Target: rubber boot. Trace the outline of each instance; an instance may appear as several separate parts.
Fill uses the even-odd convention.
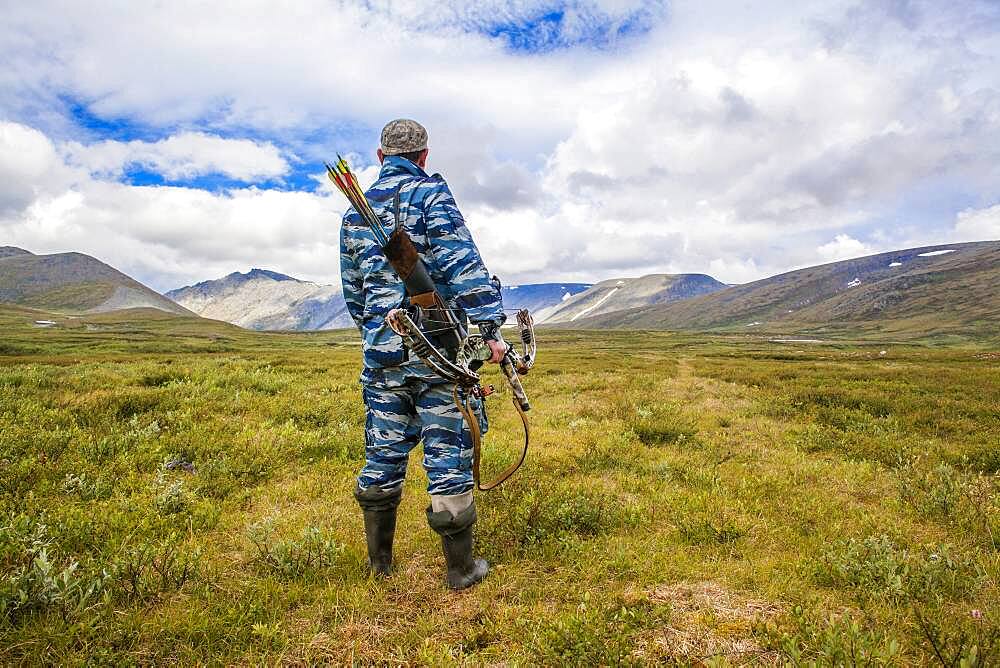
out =
[[[376,576],[388,576],[391,570],[393,541],[395,532],[397,511],[401,498],[401,488],[392,492],[387,492],[379,486],[371,486],[363,490],[359,487],[355,491],[355,496],[363,511],[364,522],[370,568]]]
[[[473,527],[477,518],[475,506],[473,503],[456,516],[446,509],[435,513],[430,506],[427,510],[428,522],[432,529],[442,537],[442,543],[447,569],[447,582],[449,587],[455,590],[463,590],[481,582],[485,577],[489,569],[487,562],[483,559],[473,558]]]

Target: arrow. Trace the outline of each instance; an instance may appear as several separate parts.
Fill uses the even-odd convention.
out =
[[[388,236],[379,218],[372,209],[357,180],[345,159],[338,154],[338,160],[333,167],[324,161],[328,177],[348,200],[363,221],[372,231],[380,245],[385,246],[388,242]]]

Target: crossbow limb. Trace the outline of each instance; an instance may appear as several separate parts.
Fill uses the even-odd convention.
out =
[[[493,392],[493,387],[483,388],[481,376],[475,370],[492,357],[492,352],[481,335],[472,335],[465,338],[454,360],[439,349],[406,309],[394,309],[387,314],[387,322],[393,330],[403,338],[408,348],[439,376],[455,384],[453,395],[455,403],[469,427],[473,444],[473,472],[477,488],[483,492],[497,487],[511,477],[524,462],[529,448],[530,430],[526,414],[531,406],[519,377],[527,374],[534,365],[537,351],[533,320],[526,309],[519,310],[516,317],[521,343],[520,352],[510,345],[499,365],[512,391],[512,402],[522,422],[524,433],[524,443],[519,459],[488,483],[481,483],[480,468],[482,433],[471,406],[472,398],[483,399]]]

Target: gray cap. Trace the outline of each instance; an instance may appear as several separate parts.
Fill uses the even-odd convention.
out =
[[[409,119],[395,119],[386,124],[382,130],[380,141],[382,153],[386,155],[397,155],[426,149],[428,137],[426,129],[416,121]]]

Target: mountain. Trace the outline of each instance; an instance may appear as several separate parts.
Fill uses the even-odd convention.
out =
[[[256,268],[246,273],[235,272],[220,279],[206,281],[167,292],[166,296],[188,309],[205,317],[226,321],[249,329],[262,330],[314,330],[331,329],[354,326],[338,287],[299,280],[280,273]]]
[[[705,274],[653,274],[637,278],[610,279],[596,284],[587,290],[540,312],[536,318],[536,322],[555,323],[564,323],[620,310],[683,300],[721,290],[727,286]]]
[[[797,270],[685,301],[633,309],[577,320],[572,326],[582,328],[625,328],[740,331],[885,334],[902,337],[997,336],[1000,320],[1000,241],[931,246],[890,252]]]
[[[539,313],[543,310],[557,305],[573,296],[583,292],[592,287],[592,284],[574,283],[542,283],[505,286],[502,287],[502,296],[505,309],[518,309],[527,308],[533,315]]]
[[[90,256],[75,252],[44,255],[37,255],[22,249],[6,246],[0,248],[0,301],[35,308],[64,313],[94,313],[136,308],[153,308],[176,314],[193,315],[189,311],[114,268]]]

